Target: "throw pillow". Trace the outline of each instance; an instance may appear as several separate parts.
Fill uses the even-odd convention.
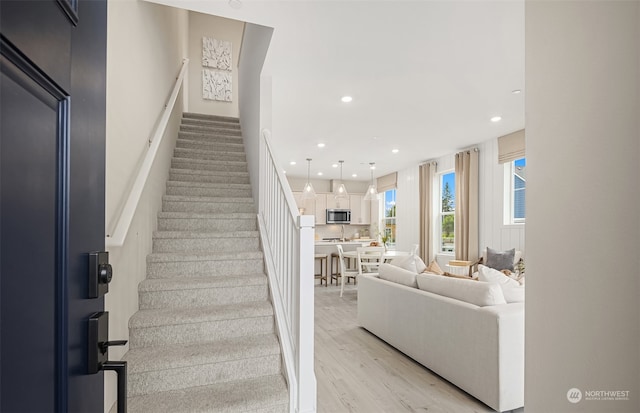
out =
[[[501,272],[483,265],[478,265],[478,280],[493,283],[497,283],[501,288],[505,299],[507,303],[516,302],[524,302],[524,287],[517,281],[505,275]]]
[[[427,272],[436,274],[440,275],[444,275],[444,273],[435,260],[433,260],[429,265],[423,272]]]
[[[378,273],[379,273],[378,277],[385,280],[405,285],[410,287],[417,288],[416,274],[408,270],[389,264],[381,264]]]
[[[514,271],[514,264],[515,248],[507,251],[498,251],[491,248],[487,248],[487,255],[486,266],[500,271],[506,269],[510,271]]]
[[[504,304],[506,303],[503,293],[499,285],[495,283],[491,283],[439,276],[433,274],[423,273],[417,275],[418,288],[422,290],[462,301],[479,306],[486,306]]]
[[[415,273],[419,273],[424,271],[427,267],[419,256],[413,254],[408,256],[400,257],[394,259],[389,263],[391,264]]]

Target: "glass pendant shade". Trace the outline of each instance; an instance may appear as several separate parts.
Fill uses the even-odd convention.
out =
[[[342,177],[342,165],[344,161],[339,161],[340,165],[340,185],[335,188],[334,191],[334,195],[335,199],[344,199],[348,198],[349,195],[343,182]]]
[[[302,195],[302,199],[312,199],[316,197],[316,193],[311,183],[310,182],[310,163],[312,159],[308,158],[307,157],[308,167],[308,171],[307,182],[304,187]]]
[[[373,171],[374,163],[370,163],[371,167],[371,183],[368,188],[363,200],[368,201],[373,201],[378,199],[378,192],[375,183],[374,184]]]

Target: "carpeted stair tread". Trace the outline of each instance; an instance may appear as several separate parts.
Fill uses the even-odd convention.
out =
[[[201,159],[185,158],[173,156],[172,160],[172,164],[178,163],[179,164],[183,163],[187,163],[194,166],[203,166],[214,165],[225,166],[244,167],[248,166],[246,161],[237,161],[219,160]],[[175,169],[180,169],[179,167]],[[193,169],[192,167],[188,169]]]
[[[251,238],[260,236],[258,231],[241,231],[219,232],[204,232],[182,231],[155,231],[152,238],[159,239],[185,239],[228,238]]]
[[[132,316],[129,322],[129,328],[136,329],[162,326],[173,325],[177,325],[192,324],[224,320],[234,320],[252,318],[273,316],[273,309],[270,301],[262,301],[258,302],[254,302],[216,306],[173,309],[152,309],[140,310]]]
[[[167,183],[167,187],[187,187],[200,188],[223,189],[251,189],[251,185],[248,183],[213,183],[203,182],[181,181],[173,181],[169,180]]]
[[[124,358],[131,365],[127,373],[132,374],[148,371],[171,369],[195,365],[216,363],[222,361],[261,357],[280,353],[279,343],[275,334],[265,334],[263,335],[246,336],[210,342],[181,345],[177,345],[150,347],[142,347],[131,349]]]
[[[239,118],[219,115],[213,115],[205,114],[190,112],[183,112],[183,118],[194,119],[212,120],[224,122],[233,123],[239,124]]]
[[[178,138],[176,142],[176,148],[197,149],[201,149],[211,151],[216,151],[235,152],[244,154],[244,145],[240,143],[233,143],[219,142],[211,141],[211,142],[200,140],[191,140],[182,138]]]
[[[233,122],[215,120],[205,119],[183,118],[181,123],[185,125],[211,125],[218,126],[218,125],[222,127],[229,128],[241,129],[241,125],[239,123]]]
[[[209,288],[219,288],[245,286],[263,285],[267,283],[267,277],[263,274],[248,274],[246,275],[240,275],[220,277],[187,277],[175,278],[153,279],[145,279],[139,285],[139,292],[173,291],[186,290],[195,290]]]
[[[249,176],[248,172],[244,171],[225,171],[203,170],[197,169],[175,168],[171,168],[169,173],[177,173],[193,175],[210,175],[225,176],[248,177]]]
[[[199,196],[195,197],[193,196],[171,195],[163,195],[163,201],[184,202],[195,202],[218,203],[234,203],[253,204],[253,197],[205,197]]]
[[[191,262],[198,261],[234,260],[239,260],[241,261],[255,259],[262,259],[263,255],[262,251],[242,251],[238,252],[219,252],[197,253],[164,253],[152,253],[147,256],[147,263],[155,263],[185,261]]]
[[[289,405],[287,385],[282,375],[273,375],[235,382],[229,382],[191,388],[157,393],[129,398],[128,411],[132,413],[152,412],[157,413],[237,413],[284,413],[289,411]]]
[[[158,218],[189,219],[219,219],[223,220],[230,219],[256,219],[256,214],[252,213],[204,213],[182,212],[158,212]]]
[[[200,135],[204,135],[220,137],[229,137],[237,139],[241,141],[242,140],[241,131],[240,129],[226,128],[222,125],[215,125],[189,124],[181,124],[179,131],[181,133],[192,133]]]

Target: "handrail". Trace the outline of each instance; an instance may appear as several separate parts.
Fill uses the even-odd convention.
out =
[[[166,129],[178,95],[183,83],[187,67],[189,62],[189,58],[184,58],[182,66],[176,80],[176,82],[163,111],[157,126],[150,140],[150,147],[146,154],[137,176],[127,198],[127,200],[118,218],[113,234],[107,234],[105,241],[106,247],[121,247],[125,240],[151,169]]]

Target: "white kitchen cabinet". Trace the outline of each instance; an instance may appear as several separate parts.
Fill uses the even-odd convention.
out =
[[[329,209],[349,209],[350,207],[350,200],[348,199],[344,199],[336,200],[334,195],[332,194],[334,193],[329,193],[324,195],[326,195],[326,208]]]
[[[315,215],[315,223],[322,225],[326,224],[326,210],[327,208],[326,203],[327,199],[326,194],[317,194],[316,199],[308,199],[306,200],[302,199],[303,192],[293,192],[294,198],[299,209],[303,210],[302,215]]]
[[[363,200],[364,195],[360,194],[352,194],[349,196],[349,200],[351,212],[351,224],[358,224],[369,225],[371,222],[371,202]]]

